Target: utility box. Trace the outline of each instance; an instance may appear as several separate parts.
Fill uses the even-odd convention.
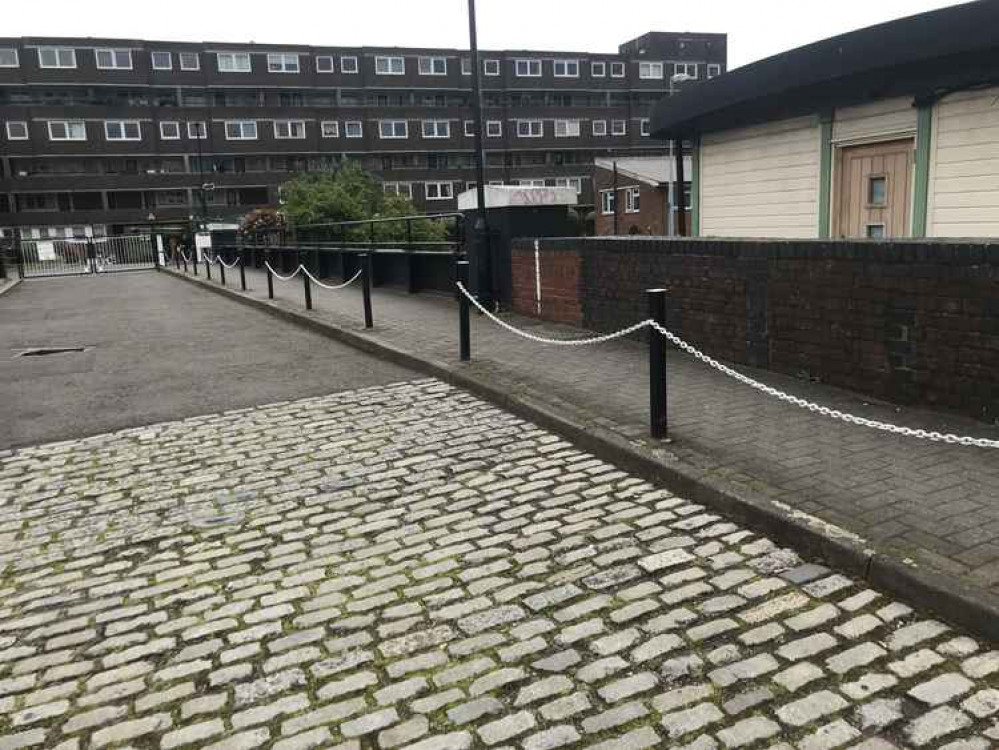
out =
[[[570,213],[570,208],[577,205],[578,197],[574,187],[489,186],[485,186],[485,200],[490,239],[487,250],[484,236],[478,226],[478,202],[476,189],[468,190],[458,195],[458,210],[464,214],[470,266],[470,287],[480,299],[495,303],[507,309],[511,306],[512,291],[511,241],[515,238],[530,237],[564,237],[577,235],[577,225]]]

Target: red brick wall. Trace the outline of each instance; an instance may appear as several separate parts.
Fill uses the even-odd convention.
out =
[[[554,250],[540,253],[541,291],[541,317],[546,320],[577,326],[583,325],[583,317],[581,297],[581,283],[582,279],[580,256],[575,250]],[[513,300],[513,311],[537,318],[538,310],[536,266],[533,245],[525,248],[518,248],[512,252]]]

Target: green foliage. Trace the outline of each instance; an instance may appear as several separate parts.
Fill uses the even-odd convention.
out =
[[[242,232],[249,233],[276,231],[282,229],[285,224],[285,216],[273,208],[261,208],[255,209],[243,217],[240,228]]]

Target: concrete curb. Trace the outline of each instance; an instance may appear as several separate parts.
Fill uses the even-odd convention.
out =
[[[0,296],[4,295],[22,283],[23,279],[19,278],[15,278],[11,279],[7,279],[0,283]]]
[[[343,329],[309,315],[306,311],[288,310],[267,300],[163,267],[161,271],[393,363],[430,375],[463,389],[567,439],[604,460],[651,481],[665,485],[672,492],[709,507],[734,520],[814,558],[820,558],[836,568],[887,593],[991,640],[999,640],[999,598],[990,591],[969,585],[960,579],[920,568],[905,562],[902,554],[888,547],[880,549],[852,534],[768,499],[765,495],[739,488],[671,455],[668,444],[653,447],[626,439],[622,435],[586,419],[569,405],[555,409],[552,404],[508,389],[477,375],[470,364],[447,363],[414,354],[373,338],[378,328],[370,335]]]

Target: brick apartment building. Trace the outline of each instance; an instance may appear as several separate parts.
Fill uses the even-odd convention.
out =
[[[102,39],[0,38],[0,228],[23,227],[27,236],[56,237],[120,233],[155,220],[165,232],[200,214],[202,184],[210,220],[234,221],[254,207],[277,205],[279,185],[296,172],[330,170],[351,158],[383,180],[385,190],[410,196],[421,211],[454,211],[458,193],[474,185],[474,136],[469,53],[452,49],[331,48],[284,45],[160,42]],[[655,32],[621,45],[617,54],[522,51],[483,51],[481,56],[488,181],[495,183],[576,187],[583,205],[593,205],[592,179],[595,157],[667,155],[667,146],[648,137],[652,104],[681,86],[672,79],[678,74],[704,81],[726,69],[726,35]]]
[[[675,160],[656,156],[599,157],[595,159],[594,180],[594,194],[596,202],[594,233],[599,236],[632,234],[671,236],[679,234],[679,224],[677,220],[676,177]],[[686,227],[690,226],[690,180],[684,180]],[[691,174],[691,159],[685,156],[685,174]]]

